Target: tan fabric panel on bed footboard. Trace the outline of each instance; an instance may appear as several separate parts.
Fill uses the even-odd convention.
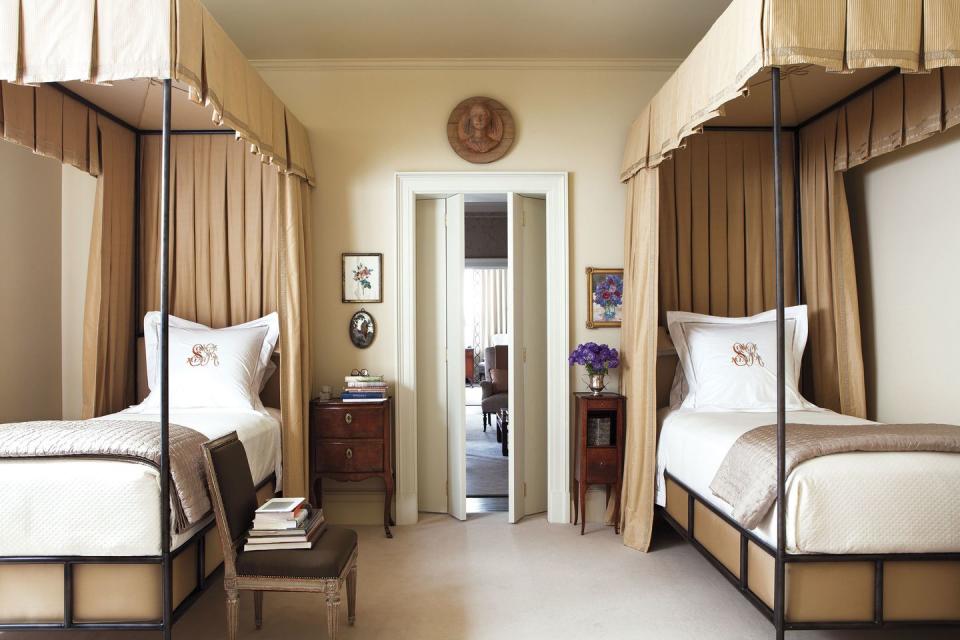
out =
[[[161,616],[161,572],[159,564],[147,565],[82,564],[74,566],[74,620],[78,622],[92,622],[143,621],[158,620]],[[176,608],[196,587],[197,548],[195,543],[175,558],[173,565],[173,603]]]
[[[819,563],[788,563],[786,569],[786,617],[789,622],[869,622],[874,620],[874,564],[870,562],[823,562]],[[748,547],[748,587],[762,601],[772,608],[773,604],[774,558],[750,541]]]
[[[0,566],[0,623],[14,623],[26,620],[33,622],[58,622],[63,620],[64,608],[63,586],[64,570],[61,564],[31,564],[21,565],[10,564]]]
[[[159,564],[77,564],[73,566],[74,622],[138,622],[158,620],[161,615],[160,592],[161,576]],[[62,564],[0,565],[0,622],[13,623],[62,622],[64,613],[64,569]],[[175,607],[196,588],[196,569],[197,549],[194,545],[175,558],[173,587]]]
[[[675,519],[685,530],[689,530],[688,517],[688,493],[674,482],[668,479],[666,482],[666,491],[667,497],[666,512]]]
[[[884,619],[891,621],[930,620],[960,620],[960,561],[929,561],[925,562],[892,561],[884,563]]]
[[[694,505],[694,523],[693,528],[694,538],[701,544],[735,576],[740,577],[740,533],[697,500]]]

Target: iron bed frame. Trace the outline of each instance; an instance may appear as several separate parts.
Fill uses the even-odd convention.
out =
[[[666,471],[664,476],[688,493],[687,511],[688,525],[687,530],[663,508],[656,509],[663,519],[698,551],[758,609],[774,625],[776,640],[783,640],[786,631],[819,630],[960,627],[960,620],[928,620],[886,621],[883,616],[884,568],[886,562],[911,561],[960,561],[960,553],[818,554],[790,554],[785,549],[786,509],[777,508],[776,531],[776,545],[772,546],[734,521]],[[781,119],[781,68],[771,67],[771,126],[704,126],[704,131],[768,131],[772,132],[775,233],[776,334],[777,346],[777,387],[776,436],[777,486],[776,505],[785,505],[785,449],[786,445],[785,374],[785,311],[783,206],[781,148],[781,133],[786,130],[794,133],[794,167],[793,178],[797,280],[797,304],[803,304],[803,268],[799,166],[799,131],[822,116],[854,99],[899,73],[900,69],[893,69],[795,126],[784,126]],[[785,608],[786,564],[816,562],[855,562],[870,562],[874,563],[874,620],[870,622],[787,622]],[[694,537],[694,505],[698,502],[737,531],[740,537],[740,577],[736,576]],[[747,586],[747,546],[750,541],[774,559],[774,607],[770,607],[756,596]]]
[[[64,564],[64,622],[34,623],[0,623],[0,631],[113,630],[159,630],[164,640],[171,640],[173,626],[203,592],[207,585],[205,561],[205,536],[216,523],[210,522],[176,550],[170,550],[169,486],[170,482],[169,449],[169,302],[170,267],[169,263],[170,181],[170,142],[173,135],[236,135],[235,131],[228,129],[202,130],[172,130],[172,80],[162,79],[162,128],[158,130],[139,129],[58,83],[48,83],[52,87],[134,134],[136,169],[134,173],[134,297],[134,354],[137,340],[144,335],[138,321],[139,309],[139,251],[141,172],[140,143],[142,135],[161,135],[160,236],[160,363],[161,444],[160,457],[160,528],[161,550],[159,555],[131,556],[0,556],[0,565],[23,564]],[[162,617],[157,621],[135,622],[73,622],[73,567],[79,564],[161,564],[161,579]],[[192,544],[198,544],[197,586],[177,607],[173,607],[172,577],[173,561]],[[258,486],[258,490],[276,479],[272,474]]]

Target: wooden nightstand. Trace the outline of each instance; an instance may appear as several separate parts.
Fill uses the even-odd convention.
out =
[[[389,527],[394,524],[391,515],[391,506],[394,490],[393,460],[392,451],[393,431],[392,398],[383,402],[369,403],[345,403],[338,400],[326,401],[315,400],[311,401],[309,443],[310,449],[310,474],[311,500],[314,505],[322,506],[322,479],[327,478],[339,481],[359,481],[374,477],[382,478],[385,485],[384,512],[384,528],[387,538],[393,538]]]
[[[585,499],[587,486],[591,484],[606,484],[608,500],[611,489],[615,492],[615,533],[619,535],[619,524],[623,466],[626,397],[618,394],[602,394],[596,397],[591,393],[576,393],[576,422],[577,428],[575,478],[578,483],[577,500],[574,525],[579,517],[582,536],[585,528]]]

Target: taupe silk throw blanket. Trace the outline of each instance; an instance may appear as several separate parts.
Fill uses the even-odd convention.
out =
[[[786,474],[805,461],[827,455],[850,452],[937,452],[960,453],[960,427],[934,424],[831,425],[786,424]],[[745,528],[754,529],[776,502],[777,487],[776,456],[776,424],[753,429],[739,437],[727,454],[710,485],[711,491],[733,507],[732,517]]]
[[[159,470],[160,464],[160,431],[158,422],[139,421],[83,420],[79,421],[36,421],[0,425],[0,458],[49,458],[66,457],[111,458],[145,463]],[[207,437],[187,427],[169,424],[169,453],[171,480],[170,502],[174,517],[174,533],[182,532],[205,517],[212,510],[205,483],[201,445],[207,441]]]

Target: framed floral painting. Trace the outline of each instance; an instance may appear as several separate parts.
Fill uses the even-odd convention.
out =
[[[623,269],[603,269],[588,267],[587,271],[588,297],[588,305],[587,328],[616,327],[621,327],[623,308]]]
[[[382,303],[383,261],[383,254],[377,253],[342,253],[342,303]]]

